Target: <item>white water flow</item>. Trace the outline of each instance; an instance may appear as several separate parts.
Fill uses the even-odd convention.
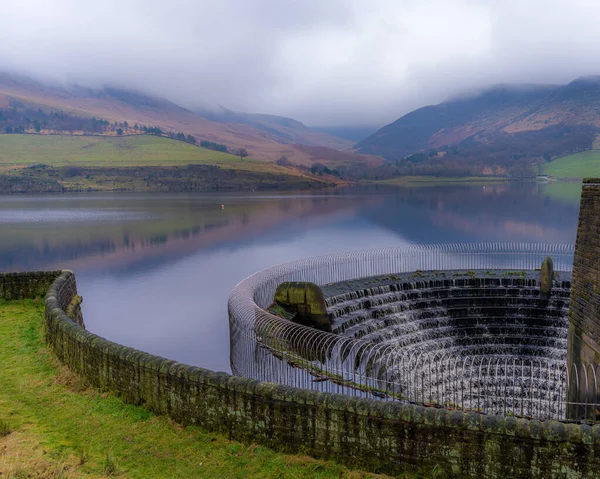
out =
[[[567,321],[570,281],[556,281],[550,300],[540,299],[538,283],[533,272],[512,277],[508,272],[454,272],[455,277],[436,278],[429,274],[422,280],[416,275],[401,275],[393,283],[387,278],[381,285],[365,287],[360,281],[324,286],[334,334],[359,339],[381,345],[393,346],[394,357],[384,356],[370,367],[371,373],[401,396],[415,398],[424,395],[419,402],[441,404],[461,403],[468,409],[499,413],[510,411],[527,416],[561,416],[566,386]],[[530,367],[538,359],[541,367]]]

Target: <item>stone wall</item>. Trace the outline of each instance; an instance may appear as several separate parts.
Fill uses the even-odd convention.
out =
[[[61,271],[49,271],[45,272],[9,273],[0,273],[0,299],[12,300],[37,297],[42,298],[46,295],[50,286],[53,282],[61,273]]]
[[[67,271],[61,274],[49,289],[46,299],[45,323],[48,344],[59,359],[96,386],[116,392],[128,402],[141,405],[159,414],[166,414],[182,424],[197,424],[209,430],[221,432],[236,440],[263,444],[282,451],[307,454],[378,472],[397,474],[406,470],[426,473],[436,467],[452,475],[478,478],[531,477],[538,478],[561,477],[597,477],[600,470],[600,425],[594,426],[486,415],[358,398],[304,390],[232,376],[178,363],[110,342],[87,331],[67,316],[65,311],[77,293],[74,275]]]
[[[582,403],[588,400],[594,404],[598,391],[597,385],[585,387],[581,368],[581,364],[600,364],[600,179],[584,179],[573,269],[571,296],[571,303],[569,311],[568,364],[571,374],[568,396],[569,401]],[[575,406],[571,406],[569,416],[575,419],[581,418],[582,412]]]

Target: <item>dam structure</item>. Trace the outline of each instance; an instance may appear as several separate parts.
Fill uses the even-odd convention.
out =
[[[568,319],[574,250],[573,245],[517,244],[507,243],[407,246],[317,257],[276,266],[255,274],[238,285],[230,299],[231,361],[234,374],[304,388],[449,409],[541,419],[568,420],[567,388],[570,381],[591,392],[595,387],[593,372],[574,364],[567,366]],[[331,332],[318,331],[273,314],[269,308],[278,285],[284,282],[313,282],[321,287],[331,324]],[[550,294],[546,297],[541,290],[541,265],[548,256],[553,262]],[[591,418],[596,402],[591,398],[582,410],[586,418]]]
[[[254,274],[237,285],[229,299],[232,372],[242,376],[302,388],[422,406],[491,415],[594,424],[600,419],[600,180],[584,180],[576,245],[505,243],[411,245],[321,256],[275,266]],[[322,305],[310,304],[309,299],[287,311],[275,299],[284,297],[277,287],[300,287],[304,284],[317,289]],[[327,322],[313,327],[300,320],[309,309],[318,309]]]
[[[184,364],[111,342],[85,329],[74,272],[64,271],[0,273],[0,300],[12,301],[45,296],[43,329],[47,344],[56,358],[95,387],[117,393],[124,400],[187,425],[197,425],[246,443],[259,443],[285,452],[307,454],[375,472],[397,475],[408,471],[427,476],[440,471],[450,477],[596,478],[600,469],[599,371],[600,348],[600,180],[588,180],[584,182],[576,245],[522,244],[411,245],[322,256],[274,266],[250,276],[235,287],[228,302],[233,375]]]

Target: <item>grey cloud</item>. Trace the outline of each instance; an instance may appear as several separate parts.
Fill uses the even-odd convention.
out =
[[[600,49],[600,32],[595,24],[600,15],[600,3],[592,0],[219,0],[127,1],[31,0],[24,2],[0,0],[0,70],[15,71],[46,79],[89,86],[116,85],[162,95],[186,107],[220,104],[239,110],[287,115],[314,125],[341,124],[383,124],[415,108],[453,96],[465,90],[498,83],[561,83],[582,75],[600,73],[596,58]]]

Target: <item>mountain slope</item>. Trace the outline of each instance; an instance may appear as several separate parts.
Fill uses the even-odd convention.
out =
[[[578,78],[567,85],[557,88],[549,95],[506,128],[505,131],[510,132],[544,128],[548,126],[563,123],[567,125],[585,124],[600,127],[600,76]]]
[[[312,145],[326,142],[326,148],[334,144],[340,148],[349,144],[344,140],[340,140],[312,131],[300,123],[290,119],[290,126],[281,125],[269,132],[246,123],[234,122],[225,123],[213,121],[164,99],[116,88],[91,89],[73,86],[49,85],[40,83],[32,79],[0,73],[0,109],[8,108],[12,105],[23,105],[30,108],[39,108],[51,110],[61,110],[68,114],[84,117],[97,117],[113,122],[127,122],[159,127],[165,130],[193,135],[200,140],[207,140],[227,145],[231,151],[244,147],[252,157],[267,161],[275,161],[285,155],[291,163],[310,166],[316,161],[310,154],[297,147],[293,142],[305,141]],[[359,164],[371,162],[373,160],[355,153],[351,160]],[[271,118],[264,119],[262,114],[251,120],[255,123],[277,123]],[[336,150],[330,149],[331,157],[335,158],[337,154]]]
[[[360,141],[368,137],[374,133],[379,129],[377,126],[321,126],[317,127],[313,126],[311,129],[353,141],[355,143]]]
[[[354,146],[361,153],[378,154],[393,159],[397,159],[416,152],[436,148],[443,145],[450,145],[464,140],[477,133],[490,129],[501,129],[513,118],[518,118],[555,90],[555,87],[543,86],[525,86],[516,88],[504,87],[497,87],[474,97],[463,98],[449,101],[433,106],[427,106],[411,112],[379,130]]]
[[[347,139],[340,138],[328,133],[321,132],[310,128],[298,121],[290,118],[273,115],[237,112],[220,106],[214,109],[202,108],[194,110],[196,113],[209,120],[221,123],[235,123],[247,125],[258,129],[270,135],[272,135],[281,143],[298,144],[308,146],[321,146],[336,149],[347,149],[353,147],[353,142]]]
[[[565,86],[534,85],[515,87],[496,87],[474,96],[452,100],[413,111],[381,129],[355,146],[357,152],[384,156],[396,164],[394,174],[473,175],[484,174],[489,175],[530,176],[536,173],[540,165],[554,158],[592,149],[600,132],[600,77],[579,78]]]
[[[195,191],[230,190],[297,189],[331,186],[331,177],[318,178],[296,168],[282,166],[197,147],[184,142],[150,135],[100,136],[6,134],[0,137],[0,193],[25,192],[46,192],[99,190],[114,191]]]

